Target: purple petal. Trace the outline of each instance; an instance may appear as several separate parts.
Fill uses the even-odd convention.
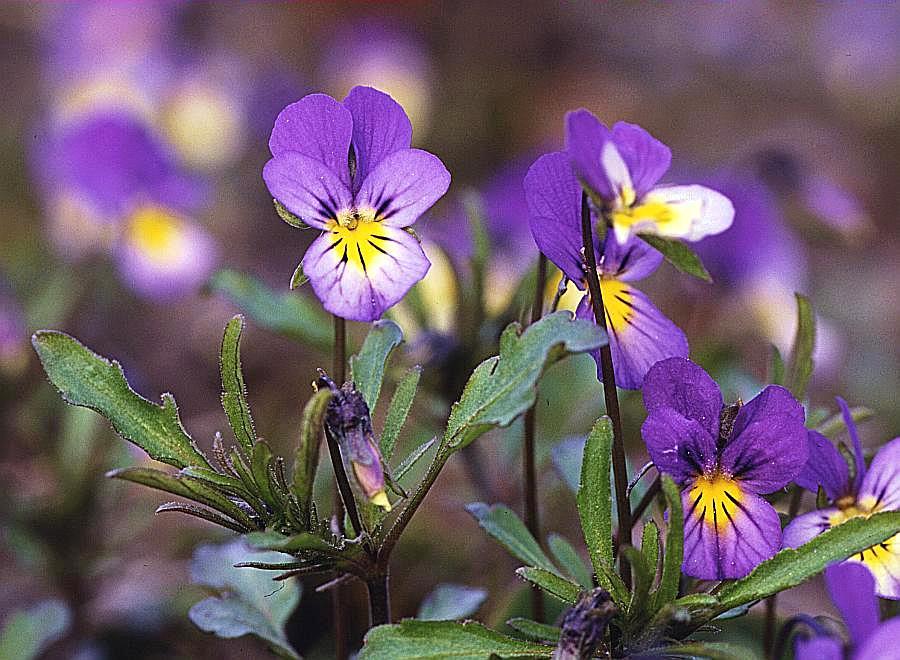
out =
[[[357,206],[370,206],[375,209],[381,225],[403,228],[412,224],[448,191],[451,176],[439,158],[428,152],[416,149],[408,149],[392,153],[384,158],[362,183],[356,198]]]
[[[381,223],[369,223],[377,226],[368,227],[363,223],[354,230],[334,230],[324,233],[313,242],[303,259],[303,268],[316,294],[327,311],[349,320],[368,322],[378,319],[386,309],[397,303],[413,285],[424,277],[430,265],[417,239],[404,230]]]
[[[875,593],[875,581],[870,571],[861,565],[850,562],[844,562],[839,564],[830,566],[825,571],[826,586],[831,600],[840,612],[847,626],[853,646],[860,646],[879,624],[879,605]]]
[[[896,660],[898,656],[898,640],[900,640],[900,617],[895,617],[881,624],[863,644],[857,648],[854,654],[854,660]],[[826,660],[822,658],[817,660]]]
[[[632,237],[623,244],[615,240],[605,240],[602,260],[599,267],[604,274],[610,275],[621,281],[636,281],[644,278],[655,272],[663,260],[662,254],[637,237]]]
[[[614,200],[618,195],[623,178],[617,168],[613,168],[615,179],[612,181],[603,160],[617,159],[624,165],[613,141],[612,132],[591,113],[584,108],[566,114],[566,150],[571,159],[575,173],[588,187],[605,200]],[[610,154],[606,159],[603,154]]]
[[[320,161],[296,152],[284,152],[269,160],[263,168],[263,177],[271,194],[290,211],[311,226],[324,230],[329,222],[336,219],[339,212],[352,206],[352,194],[340,177]]]
[[[412,135],[412,127],[409,119],[401,106],[387,94],[370,87],[357,86],[353,88],[343,102],[352,115],[353,125],[352,142],[356,158],[356,168],[355,181],[361,184],[385,157],[397,151],[409,149]]]
[[[794,649],[794,656],[795,660],[844,660],[843,642],[835,637],[819,636],[805,638],[799,636],[795,638]]]
[[[787,389],[772,384],[740,409],[736,418],[732,435],[721,455],[720,465],[741,481],[743,487],[758,493],[769,493],[783,487],[795,479],[804,467],[808,456],[807,441],[807,431],[804,425],[804,412],[801,405]]]
[[[783,547],[796,548],[808,542],[831,527],[831,518],[840,514],[837,508],[832,507],[809,512],[796,517],[785,527],[783,534]]]
[[[348,158],[353,126],[353,119],[349,110],[330,96],[322,94],[311,94],[284,108],[276,119],[269,143],[270,152],[276,157],[290,152],[294,152],[323,163],[346,187],[350,186]]]
[[[672,408],[688,419],[695,419],[713,438],[718,437],[719,429],[719,417],[724,404],[719,387],[701,367],[687,359],[678,357],[668,359],[656,364],[648,371],[643,384],[643,401],[648,412],[665,407]]]
[[[699,478],[692,487],[682,492],[682,501],[685,513],[685,540],[683,570],[684,574],[703,579],[731,579],[744,577],[760,563],[773,556],[781,546],[781,528],[778,514],[770,504],[755,494],[742,489],[736,481]]]
[[[818,433],[810,430],[807,434],[808,457],[802,472],[794,479],[798,485],[816,494],[820,485],[830,500],[834,501],[850,492],[849,471],[846,461],[829,439]]]
[[[658,470],[669,475],[678,483],[683,485],[696,479],[715,468],[717,455],[715,439],[696,421],[687,419],[671,408],[660,408],[650,413],[641,428],[641,433],[651,458]]]
[[[567,277],[581,287],[584,276],[581,259],[581,187],[574,175],[568,156],[561,152],[554,152],[540,157],[530,168],[524,179],[525,196],[530,210],[529,221],[531,232],[538,247]]]
[[[858,491],[865,475],[866,471],[866,466],[861,443],[858,434],[857,429],[850,410],[845,400],[839,396],[835,398],[841,410],[844,421],[850,436],[856,464],[856,473],[854,479],[854,491]]]
[[[871,507],[883,510],[900,510],[900,438],[895,438],[888,443],[879,450],[872,461],[863,479],[858,496],[859,501],[864,501],[868,498],[872,498]]]
[[[652,188],[669,168],[671,161],[671,153],[670,149],[639,126],[624,122],[617,122],[612,129],[613,140],[628,168],[637,197],[641,197]]]

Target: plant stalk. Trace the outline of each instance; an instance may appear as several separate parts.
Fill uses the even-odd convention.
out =
[[[391,623],[391,611],[389,593],[389,576],[387,571],[371,576],[367,581],[367,585],[369,601],[370,623],[370,628],[377,626]]]
[[[630,505],[627,494],[628,481],[621,418],[610,347],[608,343],[599,349],[606,411],[613,423],[613,436],[612,459],[619,530],[626,531],[618,535],[619,546],[630,545],[630,534],[632,527]],[[593,231],[587,195],[583,190],[581,204],[582,236],[586,278],[596,323],[608,333],[605,310],[598,273],[593,242]],[[620,552],[620,574],[625,585],[630,588],[631,582],[631,571],[624,554]]]
[[[335,656],[337,660],[346,660],[349,656],[347,645],[347,633],[344,620],[346,591],[339,585],[332,590],[332,607],[333,631],[335,642]],[[334,323],[334,337],[332,377],[340,388],[346,377],[346,320],[335,315],[333,319]],[[345,481],[347,476],[344,472],[339,450],[336,443],[330,434],[326,433],[327,442],[336,479],[332,492],[333,510],[339,527],[343,528],[344,514],[344,508],[340,490],[340,479],[337,474],[343,474]]]
[[[775,658],[776,646],[777,608],[777,593],[766,599],[765,604],[765,616],[763,642],[763,651],[766,658]],[[802,502],[803,490],[801,487],[795,485],[789,502],[788,513],[789,519],[794,519],[799,511]]]

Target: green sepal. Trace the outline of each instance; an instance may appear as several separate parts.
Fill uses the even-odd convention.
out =
[[[276,199],[273,199],[273,203],[278,216],[286,223],[296,228],[306,228],[309,226],[302,219],[291,212],[280,202]]]
[[[699,256],[689,247],[681,241],[650,234],[639,234],[637,236],[662,254],[667,261],[680,271],[705,281],[712,282],[712,278],[704,266]]]
[[[309,281],[309,277],[305,274],[302,261],[295,269],[292,275],[289,285],[289,289],[292,291],[301,287]]]

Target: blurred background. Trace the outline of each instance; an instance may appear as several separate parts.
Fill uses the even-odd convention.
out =
[[[435,433],[473,365],[492,352],[501,326],[528,310],[518,286],[536,261],[520,182],[539,153],[562,147],[564,112],[586,106],[608,124],[621,120],[640,124],[673,149],[673,167],[664,181],[707,183],[732,197],[737,213],[733,229],[698,246],[716,283],[704,285],[665,266],[639,286],[688,334],[692,356],[721,381],[726,398],[752,397],[766,379],[771,344],[788,353],[794,333],[794,290],[811,297],[820,333],[808,410],[834,411],[837,394],[876,413],[860,427],[868,447],[878,447],[900,429],[898,344],[900,260],[900,39],[900,7],[886,3],[699,3],[644,6],[576,1],[560,3],[204,3],[3,3],[0,15],[0,400],[0,625],[31,610],[48,636],[46,658],[268,657],[263,644],[249,637],[224,642],[192,628],[185,612],[207,592],[190,581],[191,554],[198,543],[224,541],[228,535],[199,520],[152,514],[168,496],[102,477],[106,470],[147,460],[91,412],[67,409],[45,379],[28,340],[36,328],[60,328],[122,364],[133,387],[152,401],[168,390],[176,396],[186,428],[204,449],[227,423],[219,405],[217,354],[222,328],[236,308],[233,281],[213,274],[224,268],[251,276],[281,295],[313,235],[279,221],[260,175],[272,124],[282,106],[316,90],[341,98],[356,83],[392,93],[412,119],[414,145],[439,155],[453,175],[451,192],[415,226],[435,266],[406,303],[391,312],[409,339],[388,380],[416,361],[426,366],[424,386],[403,440],[402,455]],[[485,437],[450,464],[402,541],[393,565],[394,616],[412,616],[437,583],[455,582],[488,591],[476,616],[494,627],[526,609],[528,593],[512,573],[517,564],[482,533],[463,505],[480,499],[521,508],[519,425]],[[250,320],[243,346],[245,375],[259,431],[282,455],[290,456],[316,367],[330,364],[328,327],[310,323],[300,338]],[[544,527],[580,542],[572,492],[567,484],[584,434],[603,408],[593,363],[587,357],[554,366],[540,389],[538,443]],[[313,591],[320,580],[308,580],[286,634],[307,657],[331,657],[329,596]],[[491,245],[483,308],[476,316],[459,314],[475,252],[465,214],[477,198]],[[780,614],[828,611],[816,580],[780,598]],[[638,431],[644,413],[638,393],[622,394],[633,467],[647,460]],[[728,638],[759,640],[760,615],[722,622]],[[367,618],[361,585],[350,587],[352,633],[361,636]],[[358,346],[366,328],[351,323],[351,344]],[[320,488],[327,502],[327,469]]]

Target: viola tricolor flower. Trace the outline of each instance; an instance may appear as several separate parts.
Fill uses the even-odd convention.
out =
[[[617,386],[628,389],[639,389],[650,366],[661,360],[671,357],[687,357],[688,344],[684,333],[655,307],[646,295],[634,288],[630,283],[648,276],[658,268],[662,260],[661,254],[636,237],[631,237],[622,245],[609,234],[603,243],[594,236],[594,246]],[[533,164],[525,178],[524,186],[530,210],[529,222],[533,238],[542,252],[581,290],[587,289],[582,259],[581,206],[581,189],[566,153],[557,152],[543,155]],[[576,316],[593,320],[590,296],[586,293],[578,307]],[[595,355],[600,370],[599,356]]]
[[[671,358],[652,366],[644,381],[643,396],[648,415],[641,430],[651,458],[659,471],[669,475],[683,488],[682,499],[685,521],[684,574],[703,579],[741,578],[759,564],[774,555],[781,547],[781,525],[777,512],[761,495],[779,490],[795,479],[806,463],[807,455],[803,408],[785,387],[770,385],[745,405],[725,406],[718,386],[702,368],[687,359]]]
[[[846,652],[843,640],[827,634],[817,634],[813,636],[798,636],[795,641],[794,656],[796,660],[889,660],[897,657],[897,642],[900,638],[900,616],[883,622],[879,622],[879,604],[875,591],[875,582],[871,573],[858,564],[842,563],[826,568],[825,579],[830,598],[840,612],[849,633],[849,647]]]
[[[355,321],[374,321],[387,309],[399,301],[415,283],[423,278],[430,265],[416,237],[407,230],[449,187],[450,175],[436,155],[410,147],[412,125],[401,107],[389,96],[369,87],[355,87],[342,103],[324,94],[311,94],[284,109],[277,119],[268,145],[273,156],[264,166],[263,177],[273,197],[295,216],[323,233],[311,244],[302,261],[303,270],[326,310],[338,316]]]
[[[725,231],[731,224],[735,210],[728,198],[716,191],[701,185],[656,185],[671,165],[671,150],[637,125],[618,121],[611,130],[586,109],[569,112],[566,118],[566,146],[577,176],[611,225],[619,242],[625,243],[633,233],[653,234],[692,241]]]
[[[798,547],[823,532],[852,518],[867,517],[877,512],[900,510],[900,437],[895,438],[880,449],[867,469],[855,424],[846,402],[838,397],[838,403],[843,415],[853,447],[855,474],[851,480],[847,463],[832,443],[819,433],[809,431],[809,461],[796,481],[801,486],[816,493],[821,486],[832,506],[798,516],[784,530],[784,546]],[[851,557],[846,561],[861,563],[871,571],[876,581],[876,591],[880,597],[900,600],[900,533],[883,542]]]

